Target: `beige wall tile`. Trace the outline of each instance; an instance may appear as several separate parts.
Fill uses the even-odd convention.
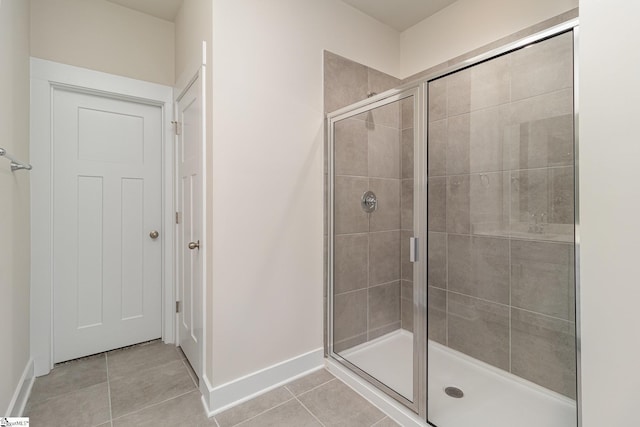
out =
[[[434,287],[446,289],[447,285],[447,233],[428,232],[428,285]]]
[[[445,119],[434,122],[430,122],[428,130],[428,175],[431,176],[446,175],[447,155],[447,146],[448,132],[447,125],[448,121]]]
[[[428,231],[446,231],[447,227],[447,178],[443,177],[434,177],[429,179],[428,184]]]
[[[440,79],[429,82],[428,87],[428,121],[432,122],[444,119],[447,117],[447,81],[445,77]]]
[[[448,290],[504,304],[509,304],[509,279],[509,240],[456,235],[448,235]]]
[[[335,175],[368,176],[368,132],[363,121],[352,119],[346,119],[335,124],[334,146],[335,152]]]
[[[509,165],[509,122],[510,107],[507,104],[502,106],[494,107],[475,111],[470,114],[470,172],[484,172],[501,171],[507,169]]]
[[[400,130],[401,127],[400,122],[401,119],[400,114],[400,101],[396,101],[391,103],[381,106],[371,110],[371,114],[369,115],[370,123],[370,127],[377,128],[381,126]]]
[[[509,217],[509,173],[495,172],[493,173],[474,174],[469,177],[470,183],[470,210],[471,232],[476,234],[481,229],[483,234],[493,234],[502,235],[503,231],[508,229]]]
[[[334,295],[334,330],[333,332],[334,344],[350,339],[353,339],[364,334],[366,341],[367,319],[367,289],[344,294]]]
[[[369,302],[368,306],[369,326],[370,331],[381,327],[400,322],[400,281],[389,283],[369,288]],[[399,328],[399,323],[396,328]]]
[[[510,100],[511,81],[510,58],[507,56],[502,56],[470,68],[471,80],[470,109],[473,111],[508,103]]]
[[[573,89],[569,88],[547,94],[541,95],[511,103],[511,124],[519,124],[566,115],[573,115]]]
[[[555,319],[512,308],[512,373],[574,399],[576,395],[575,323]]]
[[[471,126],[469,113],[457,116],[448,118],[447,125],[446,162],[446,175],[470,173],[470,143],[471,135],[470,126]]]
[[[400,178],[400,130],[383,126],[376,126],[375,129],[368,129],[368,168],[370,177],[385,178]]]
[[[572,87],[573,83],[573,36],[570,32],[538,43],[512,53],[512,99],[517,100],[555,91],[561,89]]]
[[[401,140],[401,177],[407,179],[414,179],[414,128],[407,128],[402,131]]]
[[[387,283],[394,281],[399,280],[400,276],[400,231],[389,231],[385,232],[370,233],[369,262],[369,286],[374,286],[378,284]]]
[[[441,344],[446,345],[447,341],[447,292],[443,290],[431,287],[428,287],[428,338]]]
[[[509,307],[449,292],[448,297],[448,345],[452,348],[480,360],[502,369],[509,370]]]
[[[512,291],[511,298],[513,306],[575,322],[575,291],[574,268],[574,254],[573,245],[569,244],[537,242],[514,240],[511,243],[511,281]]]
[[[331,112],[366,98],[368,90],[368,78],[367,67],[327,51],[324,51],[324,98],[325,112]]]
[[[396,87],[400,85],[401,80],[390,75],[368,67],[368,86],[369,92],[373,92],[379,94]]]
[[[470,112],[471,108],[471,71],[467,69],[455,73],[445,78],[447,89],[447,112],[446,116],[450,118],[462,114]]]
[[[413,230],[413,223],[414,219],[413,215],[414,211],[414,179],[403,179],[401,185],[401,228],[405,230]]]
[[[369,219],[368,214],[363,211],[361,207],[361,197],[369,188],[369,182],[368,178],[363,178],[336,176],[335,179],[335,234],[358,233],[367,232],[369,229]]]
[[[372,232],[381,231],[396,230],[400,229],[401,212],[400,209],[400,201],[401,181],[398,179],[381,179],[371,178],[369,181],[369,189],[376,194],[378,202],[376,210],[370,214],[370,226],[369,230]]]
[[[451,176],[447,178],[446,211],[442,213],[439,199],[434,200],[433,215],[431,209],[429,213],[430,217],[429,220],[439,220],[439,214],[444,214],[446,219],[446,231],[450,233],[465,234],[470,234],[470,203],[471,199],[470,190],[470,180],[468,175],[462,176]],[[441,229],[433,227],[429,227],[429,231],[445,231]],[[429,182],[431,189],[431,184],[436,178],[432,178]],[[429,203],[432,202],[430,197]]]
[[[414,96],[409,97],[405,98],[400,101],[401,105],[401,129],[406,129],[414,127]]]
[[[572,224],[574,220],[574,174],[573,167],[562,167],[560,168],[550,168],[512,172],[511,199],[511,222],[515,222],[535,224],[536,222],[544,224]],[[543,234],[537,237],[535,233],[531,237],[544,238]]]
[[[569,114],[545,118],[513,125],[508,139],[510,160],[509,165],[511,169],[524,169],[554,166],[567,166],[573,164],[574,136],[573,116]]]
[[[401,329],[401,322],[400,320],[386,325],[379,328],[371,329],[369,330],[367,335],[368,341],[374,340],[382,336],[395,331]]]
[[[339,235],[335,237],[334,281],[334,292],[338,294],[368,287],[368,269],[369,239],[368,234]]]

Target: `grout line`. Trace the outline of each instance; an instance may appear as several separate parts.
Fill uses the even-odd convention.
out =
[[[198,388],[199,390],[199,386],[194,378],[194,376],[196,375],[192,374],[192,368],[189,366],[187,361],[185,360],[187,359],[181,359],[182,362],[187,371],[189,376],[193,383],[197,390]]]
[[[299,399],[298,398],[297,396],[294,396],[295,400],[315,419],[316,419],[321,426],[325,427],[325,424],[321,422],[321,420]]]
[[[105,352],[105,363],[106,367],[107,385],[108,392],[109,412],[109,418],[111,426],[113,426],[113,422],[112,403],[110,385],[109,375],[108,358],[107,352]]]
[[[546,314],[523,308],[485,299],[475,296],[469,295],[462,293],[449,290],[445,290],[449,293],[473,299],[492,304],[511,309],[511,308],[543,317],[555,320],[557,320],[569,323],[574,323],[572,321],[558,317]],[[440,287],[436,289],[441,289]]]
[[[114,419],[117,420],[135,414],[147,409],[166,403],[170,401],[184,396],[195,391],[196,390],[189,390],[189,391],[173,397],[164,400],[160,402],[154,403],[150,405],[140,408],[134,411],[123,414],[116,418]]]
[[[261,412],[249,418],[231,426],[232,427],[240,426],[266,413],[283,405],[293,400],[297,400],[293,397],[289,399]]]
[[[429,179],[438,178],[461,177],[492,174],[505,173],[538,171],[542,171],[552,169],[561,169],[574,168],[570,163],[566,165],[552,165],[535,167],[527,168],[501,169],[486,171],[477,171],[465,173],[457,173],[438,175],[429,175]]]
[[[217,427],[221,427],[220,426],[218,422],[216,417],[214,417],[216,416],[212,417]]]
[[[384,421],[388,419],[390,419],[384,412],[383,413],[385,416],[380,420],[374,423],[371,427],[374,427],[378,425]]]
[[[334,377],[329,380],[308,390],[304,392],[299,394],[299,396],[301,396],[309,393],[337,379],[338,378]],[[296,396],[294,395],[294,397],[298,397]]]

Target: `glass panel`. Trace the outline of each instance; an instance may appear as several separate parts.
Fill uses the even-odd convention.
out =
[[[428,83],[429,110],[428,121],[428,408],[429,420],[440,427],[464,427],[475,425],[534,427],[568,427],[576,425],[575,282],[574,273],[574,198],[573,33],[566,33]]]
[[[410,401],[414,395],[413,282],[413,265],[409,261],[409,238],[413,236],[414,132],[413,128],[414,98],[409,97],[335,123],[334,132],[334,289],[333,350],[348,362]],[[363,206],[363,197],[366,193],[370,196],[368,206]]]

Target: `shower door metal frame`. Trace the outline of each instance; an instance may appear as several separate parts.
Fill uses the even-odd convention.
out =
[[[581,333],[580,238],[579,177],[579,65],[578,57],[579,39],[579,18],[574,18],[564,22],[468,59],[399,87],[327,114],[328,161],[328,208],[327,212],[328,228],[327,271],[327,317],[328,355],[373,384],[379,389],[411,409],[429,424],[427,406],[428,395],[427,344],[427,267],[426,263],[427,245],[427,174],[428,156],[427,152],[428,94],[429,82],[561,34],[571,32],[573,36],[574,166],[574,253],[575,292],[576,398],[577,427],[582,427]],[[414,264],[414,325],[419,325],[423,331],[414,330],[414,345],[418,344],[418,349],[414,348],[414,364],[417,356],[419,369],[414,369],[414,377],[418,371],[419,378],[414,380],[414,403],[409,401],[377,380],[333,352],[333,268],[334,156],[334,143],[333,126],[335,122],[401,99],[404,91],[415,91],[419,107],[414,112],[414,146],[416,150],[414,154],[414,231],[418,231],[420,262]],[[416,226],[419,217],[425,220]]]
[[[327,114],[328,158],[328,173],[327,222],[328,228],[327,273],[327,339],[328,355],[362,378],[375,385],[378,389],[410,409],[426,420],[426,388],[427,384],[426,345],[427,334],[426,305],[426,195],[426,161],[424,130],[424,114],[420,114],[425,101],[424,90],[419,81],[402,86],[348,107]],[[413,313],[414,317],[413,348],[413,400],[408,399],[340,355],[333,350],[334,276],[334,240],[335,154],[334,124],[340,121],[410,97],[414,100],[413,118],[414,124],[414,210],[413,237],[417,237],[418,258],[413,264]]]
[[[574,173],[574,252],[575,316],[576,384],[576,427],[582,427],[581,352],[581,340],[580,275],[579,190],[579,101],[578,58],[579,36],[579,18],[574,18],[516,41],[466,60],[433,74],[420,79],[425,95],[424,113],[425,123],[428,123],[429,110],[428,105],[429,90],[428,85],[432,81],[501,56],[506,55],[533,44],[567,33],[572,33],[573,41],[573,87],[574,145],[574,159],[573,163]],[[425,145],[428,145],[428,135],[425,139]],[[427,414],[426,420],[431,425]]]

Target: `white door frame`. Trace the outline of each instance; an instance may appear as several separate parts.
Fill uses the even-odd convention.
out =
[[[207,175],[206,171],[207,147],[207,87],[206,76],[207,58],[206,54],[207,44],[203,40],[201,62],[196,67],[195,62],[189,69],[196,70],[191,76],[185,75],[180,77],[174,93],[174,120],[177,120],[178,108],[178,103],[198,78],[201,82],[202,139],[201,143],[202,181],[202,202],[201,223],[202,236],[200,245],[201,261],[201,285],[202,335],[200,341],[200,368],[195,370],[200,372],[199,385],[202,394],[208,393],[208,380],[206,376],[206,360],[207,313],[206,308],[207,294],[205,285],[207,272],[207,247],[206,243],[207,229],[206,225],[207,203]],[[173,261],[175,266],[174,270],[176,275],[175,282],[175,295],[177,296],[178,279],[177,274],[178,254],[177,247]],[[179,316],[176,312],[175,319],[175,343],[179,346]],[[178,157],[175,153],[174,174],[174,188],[178,189],[178,174],[177,165]],[[174,147],[177,147],[177,136],[174,132]],[[175,205],[177,210],[178,203],[176,199]],[[174,224],[176,230],[178,225]]]
[[[52,206],[53,196],[52,129],[52,101],[54,90],[66,90],[94,94],[156,106],[162,109],[163,126],[162,169],[162,286],[162,337],[165,343],[175,343],[174,221],[174,144],[171,123],[173,112],[173,87],[166,86],[53,62],[31,57],[31,69],[30,158],[33,169],[31,175],[31,284],[30,307],[30,341],[31,355],[35,363],[35,376],[46,375],[53,367],[53,235]]]

